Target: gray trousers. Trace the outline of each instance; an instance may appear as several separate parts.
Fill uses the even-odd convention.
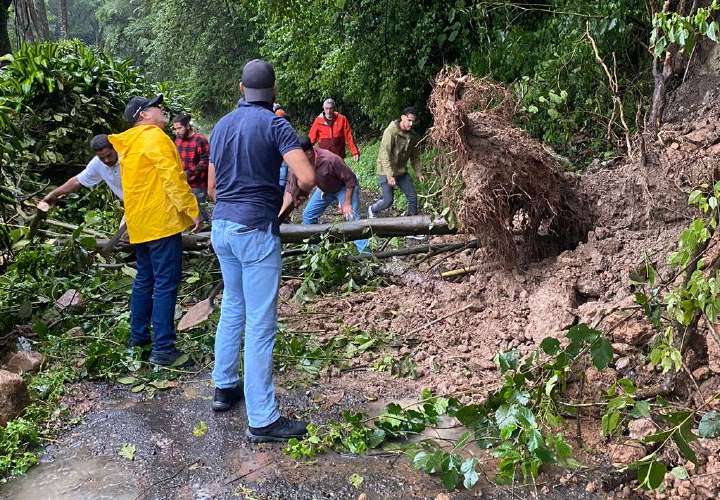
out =
[[[406,197],[408,206],[407,215],[417,215],[418,211],[417,206],[417,193],[411,177],[407,174],[395,177],[397,187],[403,192]],[[389,185],[387,181],[387,177],[379,174],[378,179],[382,192],[382,197],[371,206],[372,213],[376,214],[392,206],[394,199],[394,188]]]

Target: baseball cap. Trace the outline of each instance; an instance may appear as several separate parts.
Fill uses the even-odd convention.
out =
[[[124,118],[128,123],[132,124],[136,123],[141,112],[151,107],[157,106],[163,103],[163,95],[161,94],[151,98],[150,99],[138,96],[134,96],[128,101],[124,113]]]
[[[245,100],[249,102],[258,102],[273,103],[273,90],[275,83],[275,73],[273,67],[267,61],[260,59],[255,59],[250,61],[244,66],[242,74],[242,82],[244,89]]]

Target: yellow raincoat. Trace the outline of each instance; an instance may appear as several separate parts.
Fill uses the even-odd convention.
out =
[[[109,140],[117,152],[121,160],[120,172],[124,197],[125,215],[130,243],[136,244],[171,236],[181,232],[192,224],[192,219],[199,216],[199,206],[187,182],[183,167],[174,143],[159,127],[152,125],[138,125],[120,134],[108,135]]]

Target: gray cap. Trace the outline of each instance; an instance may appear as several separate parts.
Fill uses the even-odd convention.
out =
[[[244,89],[245,100],[249,102],[258,102],[273,103],[273,91],[275,83],[275,73],[273,67],[267,61],[260,59],[255,59],[250,61],[244,66],[242,74],[242,82]]]

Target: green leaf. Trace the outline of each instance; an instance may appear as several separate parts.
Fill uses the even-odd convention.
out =
[[[649,402],[645,401],[638,401],[630,412],[630,416],[634,418],[645,418],[650,417],[650,406]]]
[[[125,377],[117,378],[117,382],[124,385],[128,385],[135,384],[138,380],[136,377],[128,376]]]
[[[440,473],[439,476],[442,482],[444,487],[448,490],[452,490],[456,489],[460,482],[460,476],[458,472],[454,469],[450,469]]]
[[[357,489],[361,486],[364,481],[364,477],[356,473],[353,473],[353,474],[349,476],[348,481],[353,487]]]
[[[130,461],[134,460],[136,449],[135,445],[127,443],[124,443],[119,450],[118,453],[121,457],[125,458]]]
[[[697,464],[697,457],[695,453],[689,445],[682,433],[679,430],[672,433],[672,438],[681,454],[686,460],[689,460],[695,464]]]
[[[646,464],[642,464],[638,467],[637,478],[640,485],[643,489],[652,490],[659,488],[663,484],[665,475],[667,472],[667,467],[661,462],[656,460]]]
[[[532,114],[537,114],[539,111],[538,107],[534,105],[530,105],[529,107],[528,105],[527,111]]]
[[[208,426],[206,422],[201,420],[201,421],[197,422],[192,431],[193,436],[197,437],[201,437],[208,433]]]
[[[718,24],[715,20],[709,24],[708,25],[706,33],[706,36],[716,43],[718,42]]]
[[[180,366],[184,364],[189,360],[189,355],[186,353],[184,353],[178,357],[172,364],[171,367],[175,367]]]
[[[555,338],[551,337],[547,337],[542,340],[540,345],[541,349],[549,356],[553,356],[559,352],[561,345],[559,340]]]
[[[612,361],[613,357],[613,351],[612,346],[608,339],[601,335],[591,347],[591,356],[593,364],[597,370],[604,370]]]
[[[476,470],[477,459],[473,457],[464,460],[460,468],[461,474],[462,472],[464,478],[463,482],[463,486],[467,489],[471,489],[479,480],[479,476]]]
[[[517,355],[517,351],[513,350],[512,351],[501,353],[497,353],[494,358],[494,361],[499,368],[502,374],[510,370],[516,370],[518,363]]]
[[[680,480],[685,480],[689,478],[689,476],[686,468],[682,466],[676,466],[671,470],[671,474]]]
[[[720,414],[715,410],[708,412],[703,415],[699,424],[698,431],[699,436],[703,438],[714,438],[720,436]]]

